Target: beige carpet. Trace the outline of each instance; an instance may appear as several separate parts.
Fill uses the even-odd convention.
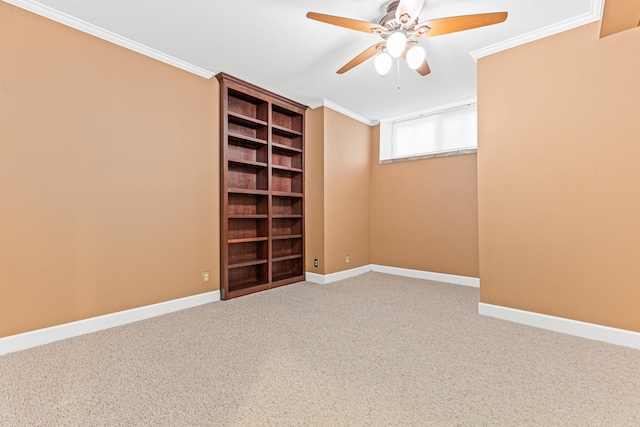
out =
[[[640,351],[536,329],[477,315],[478,289],[374,273],[324,286],[305,282],[225,302],[216,303],[0,357],[0,426],[287,426],[640,426]]]

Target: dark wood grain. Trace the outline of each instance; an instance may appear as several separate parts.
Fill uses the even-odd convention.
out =
[[[295,193],[302,193],[302,173],[288,170],[273,169],[272,174],[272,191]]]
[[[304,116],[307,107],[223,73],[217,76],[221,90],[221,142],[220,146],[221,176],[221,266],[220,283],[222,299],[228,299],[279,286],[304,280]]]
[[[289,278],[301,276],[303,273],[302,262],[302,258],[296,259],[289,259],[281,261],[275,261],[271,264],[273,265],[272,282],[289,279]]]
[[[266,164],[256,165],[236,162],[238,161],[228,161],[228,184],[230,188],[243,189],[268,190],[268,171]]]
[[[267,220],[263,219],[251,219],[229,218],[227,222],[228,240],[247,238],[268,237]]]
[[[229,89],[228,96],[229,94],[228,110],[229,114],[233,113],[247,117],[253,118],[262,122],[266,122],[268,118],[268,103],[266,100],[252,96],[248,93],[232,89]]]
[[[290,150],[284,150],[274,146],[273,145],[272,154],[272,167],[279,168],[283,167],[297,170],[302,172],[302,152],[294,152]]]
[[[240,243],[229,245],[229,265],[237,266],[237,264],[241,263],[261,261],[262,260],[265,264],[268,260],[268,241],[263,241],[261,242],[252,242]]]
[[[272,221],[272,230],[273,236],[292,235],[302,235],[302,219],[292,218],[274,218]]]
[[[282,257],[290,256],[295,255],[302,255],[302,241],[301,237],[296,239],[290,239],[272,240],[273,256],[274,259]]]
[[[273,206],[272,210],[271,215],[282,215],[293,214],[302,215],[303,211],[302,200],[298,198],[293,199],[286,197],[273,197]]]
[[[291,148],[298,149],[295,151],[302,151],[302,139],[301,135],[297,135],[283,130],[278,128],[273,127],[272,142],[284,148]]]
[[[278,106],[274,104],[273,109],[272,124],[280,128],[289,130],[300,135],[302,134],[302,126],[303,114],[295,113],[291,111]]]
[[[228,278],[229,276],[229,282],[228,291],[231,292],[255,287],[261,285],[267,285],[268,289],[268,277],[267,270],[268,272],[267,264],[261,264],[246,267],[229,269]]]

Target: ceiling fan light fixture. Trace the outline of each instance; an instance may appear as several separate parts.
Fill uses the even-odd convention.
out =
[[[426,55],[425,51],[421,46],[415,45],[408,50],[406,56],[406,60],[410,68],[416,70],[421,66],[425,59]]]
[[[503,22],[508,18],[508,12],[496,12],[446,17],[420,22],[418,16],[427,0],[389,0],[386,11],[379,24],[336,16],[312,12],[307,13],[307,18],[332,25],[379,36],[382,40],[366,49],[337,71],[337,74],[343,74],[367,60],[376,56],[376,70],[383,75],[389,71],[391,57],[398,58],[403,55],[411,65],[421,76],[426,76],[432,72],[424,56],[424,49],[416,47],[418,38],[438,36],[496,24]]]
[[[405,49],[407,41],[406,35],[401,31],[396,31],[387,38],[386,45],[388,53],[393,57],[397,57],[401,56]]]
[[[374,64],[377,72],[382,76],[386,75],[390,71],[392,64],[392,58],[389,54],[385,52],[381,52],[376,56]]]

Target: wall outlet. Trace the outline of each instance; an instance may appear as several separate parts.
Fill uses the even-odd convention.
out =
[[[316,267],[316,269],[319,265],[318,259],[314,259],[314,267]]]
[[[347,254],[346,257],[346,263],[349,263],[350,261],[350,255]]]
[[[202,283],[205,283],[210,282],[210,273],[209,271],[205,271],[203,272],[202,273]]]

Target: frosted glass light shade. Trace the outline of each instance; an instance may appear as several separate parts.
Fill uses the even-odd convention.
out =
[[[401,56],[405,49],[406,45],[407,39],[406,35],[402,32],[396,31],[389,36],[386,42],[387,52],[393,57],[397,57]]]
[[[380,52],[375,59],[374,65],[376,70],[379,74],[383,76],[388,73],[392,65],[392,58],[389,54],[385,52]]]
[[[423,48],[417,45],[416,45],[408,50],[406,57],[407,62],[410,68],[414,70],[418,68],[422,65],[425,58],[425,52]]]

